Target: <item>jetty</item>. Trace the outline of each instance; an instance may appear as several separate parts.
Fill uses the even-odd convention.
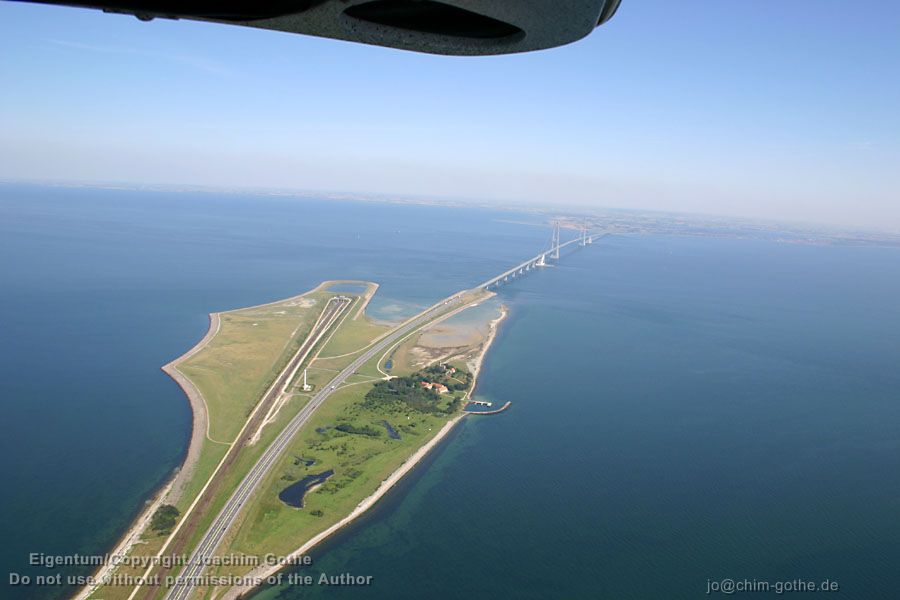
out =
[[[508,409],[512,403],[511,401],[507,401],[503,406],[497,409],[489,411],[464,411],[470,415],[492,415],[500,413]],[[472,404],[476,404],[485,405],[485,403],[476,402],[472,402]],[[488,407],[491,403],[487,403]]]

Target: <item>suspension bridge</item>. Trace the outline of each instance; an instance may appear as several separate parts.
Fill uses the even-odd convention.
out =
[[[488,289],[499,286],[511,279],[521,276],[534,269],[553,265],[552,261],[559,261],[561,250],[574,245],[583,246],[591,245],[595,240],[607,236],[606,232],[591,233],[583,225],[579,236],[565,242],[561,242],[560,235],[560,221],[554,221],[549,249],[543,251],[536,255],[480,284],[477,288]]]

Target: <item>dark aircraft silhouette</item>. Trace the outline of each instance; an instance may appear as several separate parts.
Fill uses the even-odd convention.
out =
[[[130,14],[142,20],[158,18],[187,19],[246,26],[325,37],[429,53],[456,55],[489,55],[531,51],[563,45],[580,39],[611,18],[618,8],[620,0],[265,0],[234,2],[217,2],[213,0],[22,0],[30,2],[100,9],[106,12]]]

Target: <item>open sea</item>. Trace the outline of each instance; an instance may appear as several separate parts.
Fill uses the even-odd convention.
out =
[[[314,565],[303,573],[372,575],[367,587],[277,586],[256,593],[256,599],[697,599],[725,580],[771,585],[798,580],[834,583],[839,593],[800,595],[807,598],[891,599],[900,597],[900,252],[900,247],[788,245],[766,240],[648,236],[610,236],[500,290],[510,312],[485,362],[477,394],[496,403],[514,402],[510,411],[495,417],[470,417],[369,514],[312,553]],[[477,209],[223,194],[0,185],[0,189],[0,482],[0,563],[5,577],[59,572],[29,565],[29,554],[96,554],[108,551],[150,494],[179,465],[190,435],[190,410],[180,390],[158,368],[193,345],[206,332],[207,314],[296,295],[328,278],[368,279],[382,284],[371,312],[380,319],[397,318],[487,278],[544,248],[550,236],[539,215]],[[12,586],[5,580],[0,597],[63,598],[73,590],[52,586]],[[753,598],[781,597],[772,591],[748,594]]]

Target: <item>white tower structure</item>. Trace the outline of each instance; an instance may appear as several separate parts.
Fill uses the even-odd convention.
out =
[[[553,230],[551,244],[551,252],[552,250],[551,258],[555,259],[559,259],[560,255],[559,251],[560,241],[560,224],[557,219],[553,224]]]
[[[302,388],[304,391],[308,391],[312,388],[311,387],[307,382],[307,369],[304,369],[303,376],[303,384]]]

